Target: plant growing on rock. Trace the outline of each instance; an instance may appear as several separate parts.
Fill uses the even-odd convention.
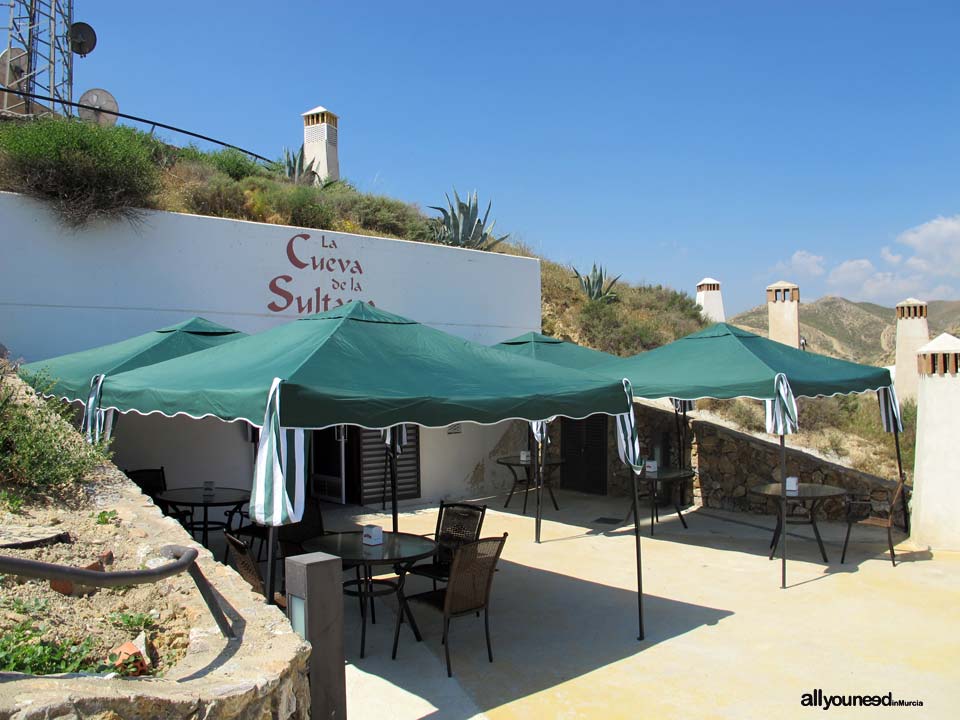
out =
[[[319,180],[319,176],[313,167],[314,162],[304,163],[304,146],[302,145],[296,153],[292,153],[288,148],[284,147],[282,157],[273,163],[270,168],[275,173],[287,179],[296,184],[313,184]]]
[[[598,266],[594,263],[589,274],[583,275],[574,267],[574,276],[579,281],[581,288],[589,300],[606,303],[613,302],[619,298],[612,289],[621,276],[619,275],[611,280],[602,266]]]
[[[508,238],[508,233],[497,238],[493,233],[495,221],[488,222],[492,202],[488,202],[488,208],[481,219],[479,215],[478,195],[474,190],[465,203],[454,189],[454,202],[445,194],[448,207],[430,206],[441,213],[441,218],[435,219],[434,230],[434,239],[441,244],[464,248],[491,251]]]

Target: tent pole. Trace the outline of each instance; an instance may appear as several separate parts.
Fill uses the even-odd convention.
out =
[[[266,604],[274,604],[275,569],[277,537],[277,526],[270,526],[268,532],[268,559],[266,586]]]
[[[675,424],[677,436],[677,449],[678,453],[677,460],[677,467],[683,469],[684,465],[683,460],[683,444],[680,415],[675,406]]]
[[[638,619],[639,627],[638,641],[644,640],[643,605],[642,571],[641,562],[641,544],[639,524],[639,491],[636,472],[632,472],[632,485],[633,489],[632,498],[632,503],[634,518],[635,552],[636,558]]]
[[[392,532],[398,533],[398,485],[397,456],[399,447],[398,440],[399,426],[392,428],[390,450],[391,490],[392,512]]]
[[[539,544],[541,541],[542,499],[542,491],[543,469],[545,442],[537,441],[537,456],[535,472],[536,490],[536,510],[535,533],[535,542]],[[548,431],[544,427],[544,434]]]
[[[785,437],[782,433],[780,439],[781,501],[781,567],[782,573],[781,588],[786,589],[786,583],[787,521],[786,476]]]
[[[904,476],[898,428],[894,425],[893,431],[898,468],[898,481],[902,481]],[[908,506],[906,496],[906,488],[901,493],[901,501],[903,506],[904,518],[904,529],[906,534],[910,535],[910,519]],[[892,515],[894,508],[889,509]]]

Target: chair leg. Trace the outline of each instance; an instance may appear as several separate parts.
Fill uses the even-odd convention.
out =
[[[842,565],[845,561],[845,556],[852,527],[852,523],[848,522],[846,532],[842,553],[841,560]]]
[[[888,545],[890,553],[892,565],[895,567],[896,565],[895,555],[893,542],[892,537],[892,524],[887,528],[888,540]]]
[[[488,609],[484,607],[484,618],[486,638],[488,653],[489,662],[493,663],[493,657],[490,637]]]
[[[449,625],[450,619],[447,617],[444,622],[444,643],[448,678],[452,676],[449,646]]]

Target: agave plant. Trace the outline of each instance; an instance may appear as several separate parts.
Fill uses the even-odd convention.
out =
[[[436,241],[442,244],[458,247],[490,251],[509,237],[508,233],[497,238],[493,233],[495,222],[487,223],[492,203],[489,203],[483,218],[479,218],[479,208],[477,192],[475,190],[465,203],[454,190],[454,202],[445,194],[448,208],[433,206],[430,208],[440,212],[443,217],[435,219],[434,232]]]
[[[574,267],[574,275],[579,281],[581,287],[589,300],[607,303],[617,300],[617,294],[611,290],[621,276],[609,280],[604,267],[593,264],[590,274],[583,275]]]
[[[273,170],[296,184],[312,184],[319,180],[318,174],[313,168],[313,159],[308,163],[304,164],[304,148],[303,144],[297,153],[293,153],[287,148],[283,147],[283,156],[273,164]]]

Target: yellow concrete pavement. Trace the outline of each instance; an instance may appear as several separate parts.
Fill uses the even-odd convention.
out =
[[[490,498],[483,535],[510,534],[494,584],[491,623],[495,662],[486,661],[482,620],[470,617],[453,620],[451,634],[454,680],[444,674],[440,615],[425,606],[413,606],[425,640],[418,644],[403,626],[398,661],[390,661],[395,602],[381,602],[380,622],[370,634],[367,659],[357,657],[359,615],[353,602],[346,605],[349,709],[352,717],[411,718],[658,718],[815,718],[825,710],[801,706],[803,693],[893,695],[893,699],[922,700],[922,708],[830,708],[827,717],[955,718],[960,711],[960,556],[928,553],[901,542],[898,566],[892,567],[885,552],[885,536],[868,528],[856,528],[845,566],[838,563],[845,525],[821,525],[831,563],[823,564],[808,528],[790,528],[787,590],[780,589],[780,562],[766,559],[772,518],[704,510],[687,512],[688,529],[666,514],[649,537],[649,516],[642,519],[646,638],[637,642],[636,593],[632,528],[597,521],[626,515],[626,499],[560,492],[561,512],[545,508],[542,544],[533,543],[534,520],[519,515],[519,502],[504,512],[501,498]],[[435,508],[404,510],[400,529],[422,534],[434,531]],[[389,528],[388,515],[349,516],[341,512],[328,519],[328,528],[345,529],[370,520]],[[421,578],[408,581],[408,593],[427,588]]]

